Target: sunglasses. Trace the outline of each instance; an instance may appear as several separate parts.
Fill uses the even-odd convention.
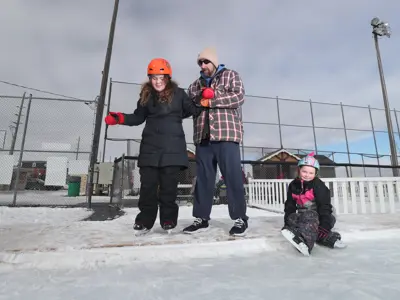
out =
[[[211,63],[211,61],[207,59],[203,59],[205,60],[198,60],[198,64],[200,67],[204,64],[203,63],[207,65],[207,64]]]

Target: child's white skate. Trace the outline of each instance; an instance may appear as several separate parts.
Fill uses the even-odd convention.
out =
[[[336,248],[341,249],[343,249],[347,247],[347,243],[346,245],[341,239],[341,235],[337,232],[331,231],[327,236],[317,241],[318,244],[332,249]]]
[[[297,235],[289,229],[287,228],[281,230],[282,235],[301,253],[305,256],[310,256],[310,254],[309,249],[304,240],[301,236]]]
[[[343,249],[347,247],[347,243],[346,245],[343,241],[339,240],[337,240],[334,244],[334,248],[336,248]]]

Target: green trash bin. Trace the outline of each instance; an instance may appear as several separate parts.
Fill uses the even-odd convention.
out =
[[[79,196],[80,190],[80,184],[81,178],[76,176],[72,177],[71,176],[68,185],[68,197],[74,197]]]

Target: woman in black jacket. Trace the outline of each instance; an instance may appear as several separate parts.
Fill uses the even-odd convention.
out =
[[[196,106],[183,89],[171,80],[172,74],[171,66],[165,59],[157,58],[149,63],[147,73],[150,80],[142,86],[136,110],[131,114],[127,114],[119,112],[110,112],[104,121],[109,125],[119,125],[136,126],[146,122],[142,135],[139,153],[138,166],[140,168],[141,184],[139,202],[138,206],[140,211],[135,220],[134,230],[141,234],[147,233],[154,225],[158,211],[158,203],[160,208],[160,223],[163,229],[168,230],[175,228],[177,224],[179,207],[176,203],[178,184],[178,176],[180,171],[188,167],[187,147],[184,130],[182,125],[183,119],[192,116],[197,117],[204,108]]]
[[[315,243],[332,248],[337,247],[344,247],[339,233],[331,231],[335,224],[336,220],[332,213],[331,196],[330,190],[321,179],[317,177],[317,173],[320,167],[318,162],[313,156],[313,152],[299,161],[298,166],[298,176],[289,185],[287,195],[287,200],[285,201],[284,220],[285,225],[282,229],[283,236],[291,242],[299,251],[305,255],[310,255]]]

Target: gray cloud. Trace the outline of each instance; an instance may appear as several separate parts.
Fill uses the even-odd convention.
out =
[[[333,2],[309,1],[298,3],[291,1],[250,1],[246,2],[238,1],[202,1],[201,5],[188,1],[131,1],[121,0],[115,39],[110,75],[115,80],[143,83],[148,62],[154,57],[165,57],[171,62],[175,79],[185,88],[199,75],[196,60],[197,53],[206,46],[214,45],[218,48],[220,62],[240,72],[248,94],[348,104],[366,106],[383,107],[374,47],[369,24],[371,18],[377,15],[390,22],[394,31],[393,38],[380,40],[391,106],[396,107],[400,92],[396,82],[400,72],[396,55],[399,43],[396,37],[400,23],[396,15],[400,5],[395,1],[367,2],[359,0],[350,2],[338,1]],[[94,99],[99,92],[113,2],[104,0],[70,1],[41,1],[15,0],[0,3],[0,33],[8,38],[0,49],[0,79],[86,99]],[[44,109],[46,117],[37,128],[56,126],[59,133],[57,141],[73,143],[77,135],[77,128],[62,129],[60,125],[83,124],[86,129],[80,135],[85,137],[85,143],[90,144],[92,114],[76,104],[73,108],[55,103]],[[259,99],[248,97],[243,109],[245,121],[260,122],[277,122],[275,99]],[[247,146],[280,147],[277,126],[245,124],[245,142]],[[138,86],[114,84],[111,110],[133,111],[138,97]],[[281,102],[281,123],[311,125],[308,103]],[[284,147],[297,148],[313,148],[312,129],[290,127],[282,129]],[[342,127],[339,107],[316,104],[314,110],[316,126]],[[370,121],[367,113],[358,109],[345,108],[347,126],[354,128],[370,128]],[[344,141],[343,130],[318,130],[317,137],[319,145]],[[108,136],[124,138],[140,138],[142,127],[134,128],[111,128]],[[126,144],[119,142],[108,142],[106,158],[117,156],[126,151]],[[7,126],[16,106],[9,102],[1,113],[0,129]],[[374,112],[375,129],[386,128],[384,113]],[[24,90],[1,84],[1,94],[21,95]],[[186,120],[185,125],[188,143],[192,142],[191,120]],[[365,137],[367,133],[350,133],[351,141]],[[40,123],[42,113],[38,112],[31,121]],[[51,139],[52,135],[42,132],[37,137]],[[133,143],[133,151],[138,151],[137,143]],[[35,91],[34,96],[44,96]]]

